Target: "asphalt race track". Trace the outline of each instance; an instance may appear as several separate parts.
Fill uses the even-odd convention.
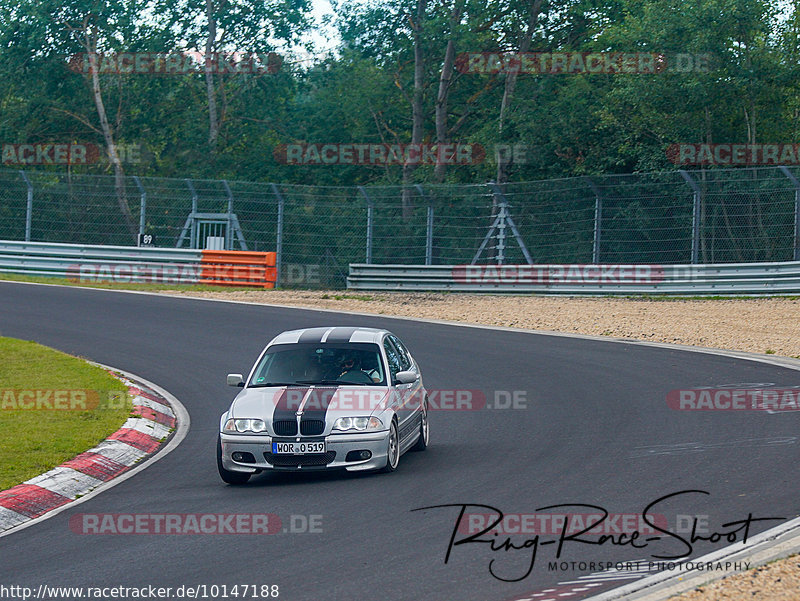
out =
[[[0,282],[0,334],[38,342],[137,374],[164,387],[182,401],[191,416],[191,431],[175,451],[134,477],[50,519],[0,539],[0,580],[3,584],[110,587],[115,586],[280,585],[280,600],[359,600],[386,599],[503,601],[586,573],[547,570],[557,545],[541,546],[531,575],[515,583],[492,578],[488,567],[493,558],[495,572],[510,579],[526,573],[531,550],[491,551],[487,543],[455,546],[448,564],[443,563],[459,508],[411,512],[414,508],[444,504],[486,504],[508,513],[532,513],[543,506],[572,503],[600,505],[611,513],[640,513],[653,500],[688,488],[709,491],[673,497],[656,508],[672,524],[679,514],[706,514],[712,531],[728,531],[720,525],[753,516],[795,518],[800,512],[797,412],[680,412],[667,407],[668,390],[762,382],[785,388],[798,385],[798,371],[727,357],[639,345],[320,312],[91,290]],[[496,391],[522,391],[528,408],[436,411],[431,414],[432,444],[426,452],[404,454],[398,471],[389,475],[287,474],[257,476],[245,487],[226,487],[216,473],[214,450],[219,416],[236,393],[224,384],[227,372],[247,372],[264,344],[281,330],[322,325],[360,325],[386,327],[402,337],[421,365],[427,389],[480,389],[492,400]],[[320,516],[322,532],[263,535],[82,535],[71,532],[67,521],[75,513],[275,513],[289,526],[291,515]],[[685,545],[666,536],[644,548],[565,542],[561,561],[611,561],[684,553]],[[694,558],[724,545],[698,542],[691,553]],[[782,522],[754,522],[751,535]]]

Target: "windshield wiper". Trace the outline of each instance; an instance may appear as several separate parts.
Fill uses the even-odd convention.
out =
[[[250,384],[249,388],[271,387],[290,386],[295,386],[301,383],[298,382],[269,382],[265,383]]]

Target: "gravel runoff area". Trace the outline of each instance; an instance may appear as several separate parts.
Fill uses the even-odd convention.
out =
[[[169,291],[174,294],[292,306],[320,308],[398,316],[437,319],[508,327],[604,336],[800,357],[800,298],[762,298],[725,300],[705,299],[672,300],[621,298],[572,298],[558,297],[432,293],[367,293],[278,290],[273,291],[189,292]]]
[[[526,295],[496,295],[421,293],[367,293],[278,290],[269,291],[194,292],[183,293],[170,290],[168,294],[291,306],[333,309],[383,315],[437,319],[509,327],[623,338],[780,355],[800,358],[800,300],[796,298],[711,299],[589,298],[546,297]],[[800,555],[788,558],[718,580],[673,598],[680,601],[739,601],[755,599],[759,601],[797,601],[800,597]]]

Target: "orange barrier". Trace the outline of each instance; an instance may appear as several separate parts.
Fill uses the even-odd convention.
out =
[[[276,269],[276,252],[227,251],[203,250],[199,283],[203,284],[227,286],[250,286],[268,288],[275,288],[277,274]]]

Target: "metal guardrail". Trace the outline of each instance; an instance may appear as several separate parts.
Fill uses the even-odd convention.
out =
[[[143,247],[64,244],[33,242],[0,241],[0,273],[55,277],[90,283],[112,282],[119,283],[167,283],[275,287],[275,253],[257,253],[230,251],[208,251]]]
[[[348,289],[400,291],[441,291],[594,295],[613,294],[702,294],[800,294],[800,262],[776,262],[699,265],[615,264],[595,265],[400,265],[351,264],[347,284]],[[274,253],[224,253],[238,256],[227,262],[211,256],[204,260],[205,251],[140,247],[63,244],[32,242],[0,241],[0,273],[58,277],[87,281],[201,283],[206,280],[233,285],[262,285],[272,287],[276,278]]]
[[[120,266],[129,266],[134,264],[148,270],[161,269],[166,265],[183,264],[193,265],[201,262],[201,251],[141,247],[86,245],[31,242],[0,241],[0,273],[10,273],[37,276],[74,277],[79,274],[80,266],[108,267],[114,269]]]
[[[443,291],[497,293],[518,293],[527,292],[549,294],[588,295],[665,294],[676,295],[731,295],[800,294],[800,262],[777,262],[700,265],[456,265],[428,266],[420,265],[383,265],[351,264],[347,284],[348,289],[380,291]]]

